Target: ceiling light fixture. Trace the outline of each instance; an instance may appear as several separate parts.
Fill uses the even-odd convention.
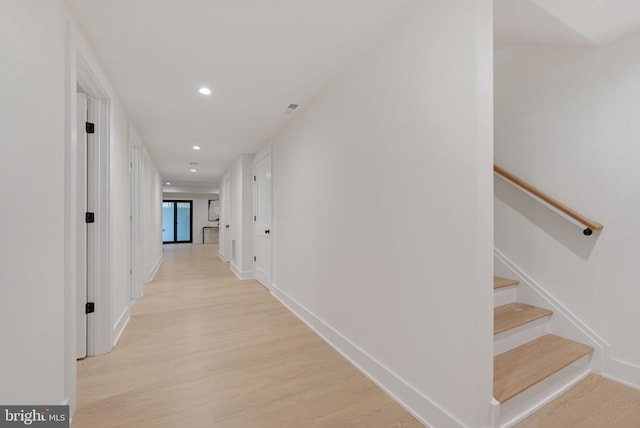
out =
[[[170,182],[166,182],[166,185],[171,185],[171,183]]]
[[[200,88],[199,88],[198,92],[203,95],[211,95],[212,93],[211,89],[210,89],[206,87],[202,87]]]
[[[202,148],[199,146],[193,146],[193,150],[199,150]]]
[[[196,172],[198,170],[194,169],[189,170],[192,172]]]

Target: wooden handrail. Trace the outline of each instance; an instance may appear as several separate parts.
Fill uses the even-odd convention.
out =
[[[508,180],[552,206],[588,227],[582,231],[583,233],[588,236],[592,234],[594,230],[597,231],[603,229],[603,225],[586,217],[550,196],[496,165],[494,165],[494,172]]]

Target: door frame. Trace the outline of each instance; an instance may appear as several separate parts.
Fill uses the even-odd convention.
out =
[[[88,192],[93,192],[93,210],[95,214],[95,224],[94,238],[87,246],[87,251],[90,256],[87,260],[87,267],[92,273],[87,286],[87,301],[95,303],[95,312],[89,315],[87,321],[87,357],[108,353],[112,347],[111,311],[110,296],[110,239],[109,196],[110,188],[109,181],[110,98],[89,66],[82,56],[78,54],[77,63],[77,78],[76,93],[79,86],[89,97],[88,120],[95,124],[96,131],[93,142],[96,146],[94,151],[93,168],[89,169],[88,181],[92,188],[88,188]],[[76,219],[78,229],[87,226],[81,219]],[[74,144],[78,144],[77,136]],[[75,176],[76,181],[81,177]],[[82,158],[75,161],[82,162]]]
[[[174,241],[163,241],[163,245],[166,244],[176,244],[193,243],[193,227],[194,229],[193,220],[193,200],[185,200],[167,199],[163,199],[162,203],[174,203]],[[177,203],[189,203],[190,207],[190,233],[188,241],[177,241],[177,233],[178,235],[177,227],[175,227],[177,220],[177,209],[178,211]]]
[[[228,169],[223,176],[221,183],[221,192],[219,197],[220,203],[219,238],[219,245],[218,254],[220,259],[225,262],[229,262],[231,258],[231,214],[231,189],[230,172]]]
[[[269,243],[270,247],[269,274],[269,279],[267,285],[259,281],[262,284],[270,291],[272,287],[273,275],[273,201],[273,169],[272,146],[269,144],[254,154],[253,163],[253,174],[254,178],[253,187],[253,239],[254,271],[257,275],[257,270],[255,264],[258,248],[257,216],[258,198],[258,192],[257,181],[255,178],[257,175],[256,165],[266,157],[269,157],[269,167],[272,175],[271,184],[270,200],[271,218],[271,223]]]
[[[96,306],[96,312],[91,314],[92,322],[87,325],[87,344],[89,356],[107,353],[112,349],[111,308],[110,298],[111,294],[110,272],[109,201],[109,161],[111,113],[110,115],[111,100],[110,89],[105,88],[100,82],[106,79],[102,74],[95,74],[91,64],[98,68],[97,63],[83,39],[71,22],[67,20],[66,31],[65,110],[65,216],[64,267],[65,277],[64,306],[64,341],[65,345],[64,364],[64,404],[70,404],[70,415],[75,412],[77,402],[76,395],[76,356],[77,312],[79,303],[77,299],[78,284],[85,281],[78,281],[78,240],[82,235],[82,228],[86,229],[78,192],[78,180],[85,178],[79,166],[77,122],[77,102],[78,88],[91,97],[98,101],[99,108],[94,110],[94,115],[90,119],[96,124],[97,132],[98,167],[96,181],[100,190],[98,194],[98,206],[95,210],[96,219],[100,219],[96,242],[96,260],[98,261],[99,283],[93,284],[89,291]]]
[[[93,188],[87,190],[94,193],[93,199],[96,225],[93,242],[87,245],[88,254],[93,254],[87,260],[88,270],[93,272],[87,287],[87,301],[95,303],[95,313],[89,315],[87,321],[87,357],[108,353],[112,347],[111,332],[111,301],[110,272],[108,268],[110,264],[110,243],[109,230],[110,226],[109,207],[110,202],[109,197],[110,188],[109,181],[109,175],[110,99],[91,70],[82,57],[78,57],[78,84],[89,96],[88,120],[95,124],[96,130],[94,142],[96,146],[94,151],[93,168],[88,175]]]
[[[142,245],[141,202],[140,196],[142,189],[142,153],[141,146],[136,143],[133,138],[131,127],[129,126],[128,133],[128,137],[130,149],[130,211],[131,255],[130,280],[130,308],[143,295],[142,278]]]

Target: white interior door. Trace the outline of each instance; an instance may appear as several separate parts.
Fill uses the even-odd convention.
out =
[[[271,168],[271,156],[268,152],[267,154],[257,159],[254,163],[254,204],[255,238],[254,244],[255,252],[255,271],[256,279],[269,289],[271,288],[272,252],[271,238],[272,212],[272,191]]]
[[[231,260],[231,226],[230,222],[231,212],[231,194],[230,177],[228,173],[223,177],[223,198],[222,205],[223,203],[222,212],[223,216],[222,221],[219,225],[219,227],[224,236],[222,240],[223,248],[222,254],[227,261]]]
[[[77,316],[76,327],[77,331],[76,342],[76,358],[83,358],[87,356],[87,317],[85,307],[87,300],[87,225],[84,221],[87,210],[87,135],[86,131],[87,113],[87,95],[79,93],[77,97],[77,166],[78,171],[77,178],[77,218],[79,223],[77,237],[77,260],[76,264],[77,274],[76,304],[77,310]]]

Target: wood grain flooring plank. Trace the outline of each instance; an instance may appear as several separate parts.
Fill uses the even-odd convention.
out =
[[[165,246],[165,259],[153,282],[145,285],[144,295],[134,308],[131,319],[118,344],[110,354],[78,361],[78,408],[73,420],[73,428],[133,427],[148,428],[217,427],[225,428],[316,427],[423,427],[418,421],[357,370],[287,309],[256,281],[239,281],[217,256],[217,244]]]

